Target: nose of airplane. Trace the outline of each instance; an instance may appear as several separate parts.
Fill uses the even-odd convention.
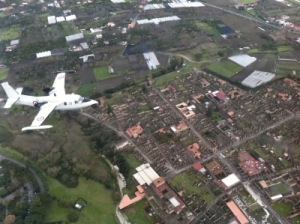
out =
[[[92,103],[91,107],[95,109],[99,107],[99,103],[97,101],[93,100],[92,99]]]

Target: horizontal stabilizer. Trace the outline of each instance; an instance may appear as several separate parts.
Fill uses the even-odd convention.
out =
[[[42,126],[30,126],[22,128],[22,131],[31,130],[47,129],[54,127],[51,125],[44,125]]]
[[[23,89],[24,88],[20,87],[16,89],[16,91],[20,96],[22,93]]]
[[[4,107],[5,108],[11,108],[11,107],[19,98],[20,97],[17,97],[13,98],[8,98]]]

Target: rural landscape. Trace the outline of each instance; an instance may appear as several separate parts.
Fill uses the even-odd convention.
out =
[[[145,0],[55,0],[2,0],[0,4],[0,83],[8,82],[20,96],[56,96],[56,80],[63,73],[65,95],[80,96],[85,100],[95,100],[100,106],[75,110],[54,110],[42,119],[43,127],[54,126],[50,129],[32,128],[21,130],[32,123],[45,104],[28,106],[13,104],[4,109],[9,102],[5,89],[0,89],[0,224],[72,224],[119,224],[213,224],[300,224],[300,218],[300,53],[300,1],[294,0],[175,1]],[[65,100],[64,105],[73,104]]]

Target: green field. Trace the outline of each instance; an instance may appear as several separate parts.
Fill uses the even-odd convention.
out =
[[[12,25],[12,26],[1,29],[0,30],[0,40],[10,40],[15,39],[19,37],[19,32],[20,28],[19,25]]]
[[[253,3],[257,1],[258,0],[237,0],[238,3],[247,4]]]
[[[60,23],[64,30],[66,35],[70,35],[74,33],[73,32],[68,23],[69,22],[62,22]]]
[[[9,69],[7,68],[2,68],[4,69],[0,69],[0,80],[3,80],[7,78],[8,72]]]
[[[210,34],[220,35],[220,33],[214,28],[210,26],[206,23],[201,22],[197,22],[196,25],[197,27],[205,31]]]
[[[76,201],[79,197],[87,201],[87,205],[79,213],[79,219],[76,223],[80,224],[93,223],[98,224],[100,219],[102,223],[109,223],[113,224],[118,223],[115,214],[115,205],[111,197],[111,191],[107,190],[103,185],[91,180],[87,180],[83,178],[79,178],[79,185],[75,188],[68,188],[66,187],[56,180],[49,177],[48,179],[49,193],[57,198],[64,198]],[[53,201],[48,209],[44,222],[65,221],[67,218],[67,213],[73,209],[71,208],[62,208],[57,205],[57,201]]]
[[[172,186],[177,188],[177,190],[181,189],[183,188],[188,195],[194,193],[199,196],[208,203],[212,202],[214,200],[215,196],[210,193],[205,185],[203,184],[200,186],[195,185],[195,182],[199,183],[201,180],[201,174],[190,172],[184,172],[177,175],[171,180],[171,184]]]
[[[238,65],[233,62],[229,61],[224,61],[226,62],[219,62],[221,63],[216,62],[211,64],[205,67],[211,71],[216,73],[220,75],[221,76],[228,78],[232,77],[234,75],[244,69],[242,67]]]
[[[103,80],[108,78],[113,77],[113,74],[111,74],[108,72],[108,68],[105,66],[101,66],[103,67],[98,67],[93,69],[94,75],[96,80]]]
[[[157,78],[155,78],[154,84],[157,88],[158,87],[162,89],[165,88],[164,84],[169,81],[171,81],[175,83],[178,83],[181,76],[187,72],[194,70],[192,66],[187,66],[187,65],[182,68],[181,68],[179,72],[175,71],[161,76]]]
[[[264,51],[260,49],[256,48],[251,49],[247,51],[248,54],[255,53],[271,53],[280,52],[284,52],[292,50],[292,48],[293,47],[284,45],[282,46],[277,46],[277,50],[268,50]]]
[[[129,222],[133,224],[149,224],[153,223],[153,222],[149,220],[143,210],[143,207],[149,205],[146,199],[143,200],[138,202],[132,205],[127,208],[122,212]]]
[[[1,18],[6,16],[4,13],[0,12],[0,18]]]
[[[283,183],[279,182],[280,183],[277,183],[273,185],[272,185],[267,188],[270,193],[271,196],[276,196],[274,195],[282,194],[287,192],[287,190]]]
[[[148,104],[144,104],[146,105],[141,106],[136,109],[137,113],[141,113],[142,112],[151,110],[151,109]]]
[[[96,83],[87,83],[82,85],[76,90],[76,94],[77,94],[88,97],[88,96],[92,95],[94,89],[96,85]]]
[[[300,216],[295,216],[297,217],[291,218],[291,219],[294,224],[300,224]]]
[[[285,203],[281,202],[276,202],[278,203],[274,203],[272,206],[272,207],[280,216],[284,217],[288,216],[290,211],[291,211],[291,206]]]

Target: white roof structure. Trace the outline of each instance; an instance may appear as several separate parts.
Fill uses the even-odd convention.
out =
[[[17,40],[11,40],[10,45],[18,45],[19,43],[19,39],[15,39]]]
[[[169,200],[172,204],[175,208],[176,207],[180,205],[180,204],[176,198],[174,197],[170,198]]]
[[[83,39],[84,37],[82,33],[79,33],[75,34],[68,36],[65,37],[67,42],[73,41],[76,40]]]
[[[116,3],[124,3],[126,1],[124,0],[111,0],[111,2]]]
[[[138,174],[140,173],[137,173],[133,175],[134,177],[140,185],[144,185],[146,183],[143,178]]]
[[[102,32],[102,29],[100,28],[90,28],[91,33]]]
[[[69,21],[76,20],[76,16],[74,15],[68,15],[70,16],[66,16],[66,21]]]
[[[231,174],[221,180],[226,186],[230,188],[231,187],[239,183],[240,181],[240,180],[235,174]]]
[[[67,10],[63,10],[64,15],[66,16],[66,15],[71,13],[71,10],[69,9]]]
[[[47,57],[51,56],[51,51],[46,51],[44,52],[36,53],[37,58],[40,58]]]
[[[271,80],[275,77],[275,74],[273,73],[264,72],[255,70],[246,78],[242,81],[242,84],[249,87],[254,88],[265,83],[270,81]]]
[[[156,69],[159,64],[160,66],[160,63],[159,63],[157,58],[154,52],[149,52],[147,53],[143,53],[143,55],[145,59],[149,69],[150,70]]]
[[[89,49],[89,47],[87,43],[88,42],[82,42],[84,43],[80,43],[81,47],[84,49]]]
[[[251,64],[257,60],[255,57],[252,57],[246,54],[241,54],[243,55],[237,55],[229,57],[229,61],[230,60],[243,67],[246,67]]]
[[[135,179],[139,182],[140,185],[142,185],[146,183],[149,185],[156,179],[160,177],[159,176],[153,169],[150,165],[150,164],[146,163],[148,164],[143,164],[136,168],[136,169],[138,173],[137,173],[133,175]]]
[[[62,22],[66,20],[65,19],[64,16],[58,16],[60,17],[56,17],[56,21],[58,22]]]
[[[56,17],[54,16],[49,16],[47,17],[48,21],[48,24],[55,24],[56,22]]]
[[[161,22],[173,21],[177,21],[181,19],[177,16],[168,16],[170,17],[154,18],[149,20],[147,19],[137,20],[137,23],[140,24],[152,24],[150,23],[159,24]]]
[[[91,57],[95,57],[95,55],[93,54],[89,54],[91,55],[86,55],[79,57],[79,58],[83,60],[83,62],[89,61],[88,60],[88,58]],[[128,145],[128,142],[123,142],[125,143],[121,143],[123,144],[127,143]]]
[[[181,0],[177,1],[173,1],[172,3],[168,3],[168,5],[171,8],[177,8],[194,7],[204,7],[205,5],[203,3],[199,2],[188,2],[184,0]],[[145,10],[162,9],[166,8],[167,7],[163,4],[146,4],[143,9]]]

